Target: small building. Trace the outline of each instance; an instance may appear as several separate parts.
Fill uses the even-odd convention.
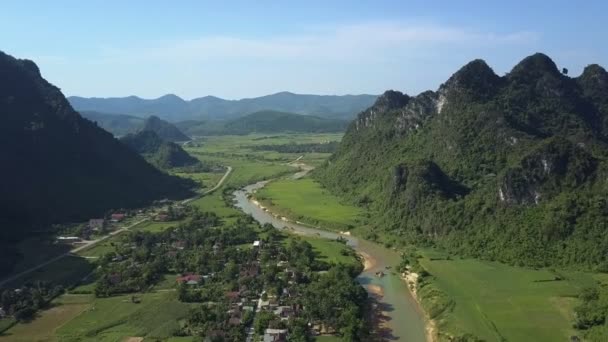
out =
[[[258,264],[252,263],[254,264],[243,265],[240,271],[240,277],[255,277],[259,275],[260,268]]]
[[[67,243],[80,242],[81,240],[81,238],[76,236],[61,236],[57,237],[57,240],[61,242],[69,242]]]
[[[172,243],[172,246],[177,249],[182,250],[186,247],[187,244],[185,240],[179,240]]]
[[[162,213],[155,216],[154,221],[162,222],[166,222],[170,220],[170,218],[168,214],[167,214]]]
[[[220,251],[222,247],[221,243],[217,242],[212,246],[213,254],[216,255]]]
[[[260,247],[261,245],[261,241],[257,240],[253,242],[253,247]]]
[[[287,320],[294,315],[294,311],[292,307],[290,306],[278,306],[274,311],[273,309],[274,314],[278,316],[282,320]]]
[[[264,338],[263,342],[279,342],[286,341],[287,337],[288,330],[286,329],[271,329],[269,328],[265,330]]]
[[[198,285],[203,277],[201,275],[193,274],[186,274],[176,279],[176,282],[181,284],[184,283],[188,285]]]
[[[103,219],[90,219],[89,222],[89,227],[90,229],[98,231],[99,230],[103,230],[105,227],[105,220]]]
[[[111,216],[111,222],[120,222],[124,219],[126,215],[123,213],[113,213]]]
[[[225,293],[226,297],[231,301],[237,301],[240,297],[240,293],[237,291],[230,291]]]
[[[121,275],[117,273],[112,273],[108,278],[111,284],[115,285],[119,284],[122,280],[122,279]]]

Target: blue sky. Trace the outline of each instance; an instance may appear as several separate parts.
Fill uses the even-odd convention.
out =
[[[0,8],[0,50],[20,58],[30,58],[39,65],[45,78],[62,89],[66,95],[96,96],[101,97],[137,95],[149,99],[171,92],[187,99],[208,95],[233,99],[258,96],[286,90],[298,93],[331,94],[378,94],[387,89],[396,89],[412,94],[437,87],[462,65],[475,58],[483,58],[499,75],[507,72],[522,58],[535,52],[543,52],[552,57],[559,67],[567,67],[572,75],[578,75],[586,64],[597,63],[608,67],[608,1],[406,1],[213,1],[30,1],[5,1]]]

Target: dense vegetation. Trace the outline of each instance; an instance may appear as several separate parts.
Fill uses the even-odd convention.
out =
[[[336,151],[338,146],[339,146],[339,142],[335,141],[324,143],[310,143],[300,144],[292,143],[286,144],[264,145],[256,145],[252,147],[253,150],[260,151],[274,151],[282,153],[332,153]]]
[[[117,114],[126,114],[142,117],[154,115],[173,122],[188,120],[227,120],[237,118],[253,112],[267,110],[279,111],[321,116],[328,118],[337,118],[350,119],[362,110],[370,106],[377,96],[371,95],[326,96],[295,94],[287,92],[282,92],[255,98],[244,99],[233,101],[210,96],[198,98],[188,101],[182,99],[175,95],[169,94],[156,99],[144,99],[133,96],[122,98],[85,98],[73,96],[69,98],[70,103],[79,111],[93,111]]]
[[[80,114],[85,118],[97,123],[100,127],[118,137],[124,136],[129,133],[134,133],[142,128],[145,120],[143,118],[122,114],[111,114],[92,111],[80,111]]]
[[[285,112],[265,110],[249,114],[236,119],[220,122],[204,122],[188,121],[176,124],[178,127],[189,134],[198,136],[211,135],[239,135],[255,133],[276,133],[281,132],[314,133],[341,132],[346,129],[348,122],[344,120],[336,119],[331,119],[308,115],[303,115]]]
[[[391,90],[382,95],[372,107],[361,113],[350,126],[338,151],[315,175],[324,185],[347,196],[353,201],[378,213],[370,235],[383,236],[394,242],[404,241],[436,245],[461,254],[522,265],[579,265],[591,269],[605,270],[608,259],[606,181],[608,126],[608,73],[598,65],[588,66],[580,77],[572,78],[561,74],[552,60],[545,55],[536,54],[524,59],[504,77],[499,77],[481,60],[472,61],[456,73],[435,92],[427,91],[414,98]]]
[[[141,155],[152,164],[161,169],[192,167],[197,167],[200,169],[201,165],[200,161],[190,155],[180,146],[170,141],[166,141],[157,135],[154,131],[143,130],[136,133],[127,135],[119,139],[130,148]]]
[[[162,139],[168,141],[177,142],[181,142],[188,141],[191,139],[183,133],[174,125],[155,116],[151,116],[146,119],[142,128],[143,131],[151,131],[155,133]]]
[[[173,331],[173,336],[198,336],[213,340],[244,340],[247,327],[252,326],[262,336],[267,328],[287,329],[291,341],[312,341],[312,326],[340,336],[347,341],[357,341],[364,337],[363,308],[368,294],[353,278],[362,270],[361,265],[334,263],[318,259],[310,243],[301,239],[284,235],[270,225],[258,226],[251,217],[240,217],[232,224],[226,224],[214,213],[195,211],[189,214],[190,219],[174,228],[155,233],[141,231],[131,232],[115,245],[115,250],[100,258],[94,292],[98,298],[133,293],[132,302],[137,303],[137,293],[145,292],[171,274],[181,274],[190,281],[177,279],[176,289],[178,301],[191,304],[191,310],[179,327]],[[343,253],[356,258],[353,250],[344,245]],[[257,247],[251,247],[252,242],[257,240],[261,242]]]
[[[45,308],[49,304],[51,300],[64,292],[62,286],[54,286],[45,282],[38,282],[25,285],[17,289],[4,289],[0,295],[0,309],[4,315],[11,316],[20,321],[26,321],[34,318],[36,312],[40,309]]]
[[[49,223],[72,220],[84,220],[102,214],[110,208],[142,206],[156,199],[167,197],[183,197],[189,195],[191,182],[164,174],[150,165],[146,161],[96,125],[75,112],[59,90],[42,78],[36,65],[30,60],[19,60],[0,52],[0,163],[2,167],[0,171],[0,227],[1,274],[13,264],[15,255],[9,246],[14,245],[14,239],[24,235],[27,228],[41,229]]]

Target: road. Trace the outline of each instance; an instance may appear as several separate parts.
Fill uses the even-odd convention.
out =
[[[186,204],[203,196],[213,192],[222,186],[224,182],[228,177],[232,171],[234,169],[230,166],[227,166],[227,169],[225,173],[215,186],[212,188],[203,192],[202,195],[196,196],[182,201],[182,204]]]
[[[69,251],[54,257],[44,262],[4,279],[0,281],[0,287],[25,275],[42,268],[65,257],[76,253],[85,249],[90,248],[101,242],[102,242],[111,237],[115,236],[136,226],[150,219],[149,216],[130,225],[111,232],[107,235],[95,240],[88,241],[84,244]],[[224,182],[232,171],[232,167],[227,166],[227,171],[213,188],[206,191],[202,194],[204,195],[208,194],[216,190],[223,185]],[[200,197],[201,196],[196,196],[183,201],[182,204],[186,204]]]

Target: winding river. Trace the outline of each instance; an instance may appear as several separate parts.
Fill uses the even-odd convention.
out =
[[[331,239],[335,239],[341,236],[359,253],[366,256],[366,269],[356,278],[366,289],[375,302],[376,317],[378,330],[376,336],[379,340],[394,341],[422,342],[427,341],[425,325],[425,317],[400,275],[393,270],[399,261],[398,253],[368,241],[328,231],[313,228],[300,224],[283,220],[262,209],[250,200],[248,195],[265,186],[268,181],[262,181],[233,192],[236,203],[235,205],[245,213],[250,215],[261,224],[269,223],[279,229],[287,229],[296,234],[311,236],[318,236]],[[381,277],[376,276],[377,271],[386,274]]]

